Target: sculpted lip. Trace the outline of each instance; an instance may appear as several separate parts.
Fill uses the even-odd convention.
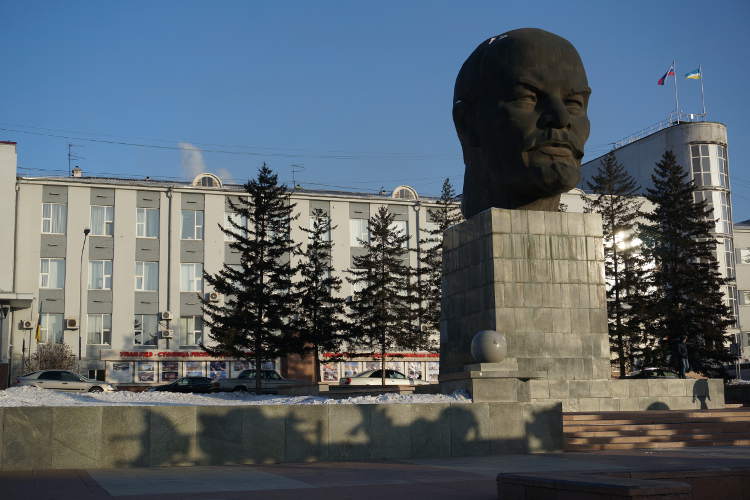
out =
[[[570,144],[561,142],[549,142],[538,145],[530,150],[555,157],[581,157],[582,155],[578,155],[575,149]]]

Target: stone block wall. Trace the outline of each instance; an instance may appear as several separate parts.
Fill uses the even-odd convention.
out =
[[[542,372],[550,379],[580,380],[609,379],[610,373],[601,220],[599,214],[589,214],[489,209],[446,231],[444,242],[444,290],[441,332],[441,376],[462,371],[463,366],[474,362],[470,354],[470,342],[476,332],[486,329],[496,330],[508,336],[508,356],[517,358],[519,372]]]
[[[173,407],[165,406],[14,407],[0,408],[0,470],[19,470],[246,464],[308,461],[386,459],[462,456],[561,450],[562,446],[562,416],[559,402],[545,403],[487,403],[348,405],[343,404],[321,405]]]
[[[724,388],[722,379],[652,379],[572,380],[550,380],[539,379],[528,381],[531,401],[542,403],[562,402],[563,412],[616,411],[672,410],[711,409],[724,408]]]

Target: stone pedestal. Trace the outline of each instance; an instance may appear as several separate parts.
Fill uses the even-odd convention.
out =
[[[489,209],[448,230],[444,238],[444,275],[441,336],[441,382],[466,371],[465,366],[473,363],[470,353],[471,339],[476,332],[486,329],[499,331],[507,336],[509,358],[516,359],[518,373],[550,379],[581,380],[606,379],[610,377],[609,345],[605,293],[601,217],[597,214],[591,214]]]
[[[722,380],[611,380],[609,343],[605,291],[601,217],[597,214],[589,214],[489,209],[449,229],[444,236],[444,252],[440,379],[441,391],[468,390],[474,400],[542,404],[562,403],[562,411],[618,411],[627,410],[723,408],[724,398]],[[495,330],[507,336],[507,358],[500,363],[476,364],[471,356],[471,340],[480,330]]]

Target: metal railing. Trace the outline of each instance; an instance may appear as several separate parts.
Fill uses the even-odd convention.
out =
[[[671,112],[667,118],[638,131],[620,140],[613,143],[613,149],[618,149],[642,138],[674,125],[687,122],[700,122],[705,121],[706,114],[684,113]]]

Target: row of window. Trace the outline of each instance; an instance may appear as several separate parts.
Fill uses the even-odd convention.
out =
[[[138,346],[157,347],[159,335],[160,324],[158,315],[135,315],[132,334],[132,344]],[[111,345],[112,339],[112,314],[89,314],[87,317],[86,334],[87,345]],[[40,336],[40,343],[62,343],[64,334],[64,314],[42,313],[39,318]],[[183,346],[197,346],[203,341],[204,323],[201,316],[185,316],[180,318],[179,329],[179,343]]]
[[[726,146],[718,144],[693,144],[690,149],[691,157],[691,167],[693,176],[696,186],[700,187],[705,186],[718,186],[729,189],[729,181]],[[712,178],[712,172],[717,173],[716,182]]]
[[[65,258],[41,258],[40,263],[39,287],[43,289],[63,289],[65,285]],[[112,290],[112,260],[90,260],[88,268],[88,290]],[[159,262],[136,261],[135,266],[135,281],[134,285],[136,291],[158,291],[159,279]],[[203,265],[199,263],[181,263],[181,269],[180,292],[203,292]]]
[[[63,204],[53,203],[43,203],[42,234],[65,234],[66,230],[67,207]],[[112,236],[114,227],[114,206],[91,206],[90,234],[94,236]],[[204,230],[205,224],[204,211],[198,210],[182,210],[180,236],[184,240],[204,240]],[[142,238],[159,238],[159,209],[153,208],[137,208],[136,227],[136,236]],[[369,241],[368,219],[350,219],[351,247],[361,247],[363,241]],[[237,226],[244,228],[248,227],[247,218],[239,214],[226,212],[224,216],[224,227],[234,231],[238,230]],[[408,226],[407,221],[395,220],[392,224],[392,229],[408,236]],[[223,238],[227,241],[234,241],[233,235],[225,234]],[[314,223],[314,218],[310,218],[310,229]],[[330,240],[330,233],[324,236],[326,240]]]

